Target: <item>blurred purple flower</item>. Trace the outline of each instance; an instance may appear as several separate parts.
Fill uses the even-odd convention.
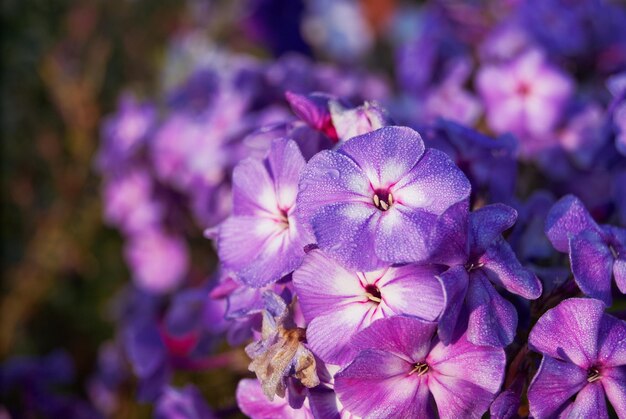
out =
[[[538,418],[558,415],[562,417],[580,417],[609,418],[605,398],[611,403],[618,417],[626,417],[626,322],[604,313],[604,305],[599,300],[572,298],[564,301],[554,308],[546,312],[538,321],[529,336],[529,347],[543,355],[542,362],[528,390],[531,415]]]
[[[155,406],[154,417],[158,419],[211,419],[215,417],[209,406],[206,403],[203,396],[194,385],[189,384],[182,388],[166,387],[160,397],[156,401]]]

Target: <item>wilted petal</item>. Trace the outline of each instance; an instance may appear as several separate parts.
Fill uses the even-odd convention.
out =
[[[569,399],[587,384],[587,372],[574,364],[544,355],[542,362],[528,390],[528,397],[530,405],[530,411],[533,416],[539,418],[552,416],[565,407],[566,404],[571,403]]]
[[[482,271],[486,274],[490,281],[504,288],[510,292],[521,296],[527,299],[535,299],[540,297],[542,292],[542,285],[540,281],[533,272],[523,267],[509,244],[502,237],[498,237],[493,241],[479,261],[483,264]]]
[[[576,235],[584,230],[599,230],[599,228],[581,201],[576,197],[572,195],[567,195],[559,200],[552,208],[549,212],[546,219],[545,232],[555,248],[561,252],[568,252],[569,248],[568,246],[569,238]]]
[[[583,292],[590,297],[600,299],[608,306],[612,304],[611,289],[611,281],[613,266],[613,258],[610,250],[598,232],[591,230],[586,230],[575,236],[570,239],[570,259],[572,271],[577,284]]]
[[[598,351],[597,344],[597,338],[604,311],[604,305],[599,300],[578,298],[571,298],[562,302],[554,308],[549,310],[539,319],[529,335],[529,346],[534,350],[548,356],[574,363],[584,369],[591,367],[596,360]]]
[[[468,337],[470,341],[477,345],[485,345],[497,347],[504,347],[512,342],[516,332],[517,324],[517,313],[514,306],[497,293],[493,286],[482,272],[478,271],[471,274],[467,296],[467,306],[469,310]]]

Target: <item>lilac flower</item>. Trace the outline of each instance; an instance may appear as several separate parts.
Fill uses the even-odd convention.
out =
[[[309,408],[308,404],[308,400],[304,400],[304,405],[298,409],[291,407],[286,399],[282,398],[276,398],[270,402],[264,394],[262,387],[258,380],[254,379],[243,379],[238,383],[236,394],[237,402],[242,412],[252,419],[313,419],[314,417]]]
[[[307,255],[301,267],[294,272],[293,281],[305,319],[307,323],[307,340],[314,353],[327,363],[343,364],[353,356],[348,345],[351,337],[378,319],[401,314],[413,315],[431,321],[437,319],[444,305],[444,297],[442,287],[436,277],[442,270],[432,266],[405,265],[398,267],[388,267],[372,272],[355,272],[347,270],[319,250],[312,250]]]
[[[446,155],[436,150],[424,150],[424,144],[419,134],[409,128],[391,126],[352,138],[335,151],[322,151],[311,159],[304,170],[300,181],[298,197],[299,217],[309,224],[321,249],[351,268],[364,271],[376,270],[390,263],[412,262],[426,259],[430,253],[430,236],[435,220],[451,206],[468,200],[470,189],[468,180]]]
[[[445,346],[435,336],[437,324],[399,315],[391,318],[378,320],[354,337],[352,344],[360,352],[352,362],[335,376],[335,388],[339,399],[345,408],[353,414],[366,418],[419,417],[436,417],[437,413],[442,418],[465,417],[480,417],[487,409],[502,384],[506,359],[503,349],[474,346],[464,335],[451,345]],[[435,403],[431,405],[431,397]]]
[[[515,210],[502,204],[495,204],[478,209],[470,214],[467,233],[463,224],[448,225],[449,233],[441,233],[451,241],[456,243],[455,249],[465,249],[465,256],[460,263],[458,261],[447,271],[440,275],[446,294],[446,306],[439,322],[439,336],[444,343],[449,343],[453,338],[455,329],[463,317],[462,309],[467,310],[468,322],[467,337],[473,344],[499,347],[508,345],[513,341],[516,331],[518,318],[515,306],[498,293],[495,287],[501,287],[509,292],[527,299],[536,299],[542,294],[542,284],[534,274],[522,266],[508,243],[500,235],[515,223],[517,215]],[[443,256],[450,257],[450,252],[446,252]]]
[[[547,62],[542,52],[535,50],[530,50],[508,63],[493,65],[488,65],[481,69],[477,77],[477,87],[485,103],[489,127],[497,133],[511,132],[520,136],[542,136],[554,129],[573,90],[572,82],[568,76]]]
[[[304,256],[303,247],[314,240],[295,218],[297,186],[300,173],[306,163],[297,145],[292,140],[280,139],[273,142],[267,158],[263,161],[248,159],[240,163],[235,169],[233,176],[233,214],[220,226],[217,240],[220,259],[227,270],[232,270],[246,284],[255,287],[261,287],[278,280],[298,267]]]
[[[189,262],[188,249],[185,241],[180,237],[165,232],[155,228],[147,230],[131,236],[124,249],[125,258],[132,272],[135,283],[144,290],[156,294],[166,293],[172,290],[186,278]]]
[[[572,195],[567,195],[559,200],[552,208],[547,216],[545,230],[548,237],[553,245],[558,251],[569,254],[572,272],[579,287],[586,295],[601,300],[608,306],[612,304],[611,287],[611,279],[613,275],[619,291],[626,295],[626,229],[610,226],[599,226],[593,219],[580,200]]]
[[[612,405],[618,417],[626,417],[626,322],[604,313],[604,305],[600,301],[592,299],[571,298],[562,302],[556,307],[546,312],[538,321],[529,336],[529,347],[543,355],[542,362],[528,390],[531,415],[538,418],[558,416],[563,417],[582,417],[609,418],[605,401],[605,396]]]
[[[158,419],[211,419],[215,417],[209,406],[205,402],[204,398],[197,388],[190,384],[180,389],[169,386],[165,388],[163,392],[155,404],[155,408],[154,417]]]

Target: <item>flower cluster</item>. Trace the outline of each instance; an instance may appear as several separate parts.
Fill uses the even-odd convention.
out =
[[[137,380],[139,400],[153,403],[157,417],[211,418],[223,406],[209,407],[200,388],[174,386],[176,372],[232,368],[237,376],[237,407],[251,418],[308,418],[483,417],[626,417],[626,24],[626,9],[613,2],[548,0],[461,2],[430,1],[418,8],[399,8],[387,26],[395,80],[345,64],[368,54],[383,30],[378,22],[369,29],[356,1],[315,2],[303,19],[304,39],[283,37],[266,12],[281,1],[257,1],[242,25],[247,33],[259,33],[272,51],[314,48],[344,66],[321,64],[299,55],[284,54],[272,62],[221,50],[199,51],[178,40],[168,53],[179,60],[192,54],[193,62],[182,75],[165,74],[161,102],[123,94],[117,112],[104,122],[96,167],[103,177],[104,220],[122,233],[124,254],[133,284],[117,300],[114,311],[119,333],[102,348],[99,369],[90,380],[89,393],[100,412],[114,412],[116,388],[131,374],[123,366],[127,359]],[[315,36],[323,28],[342,42]],[[224,351],[224,340],[240,351]]]

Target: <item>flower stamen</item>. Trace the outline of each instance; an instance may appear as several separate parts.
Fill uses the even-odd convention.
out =
[[[590,383],[592,383],[600,379],[601,377],[600,373],[596,367],[589,369],[587,375],[587,381]]]
[[[428,372],[429,368],[428,364],[424,362],[418,362],[414,364],[413,369],[409,372],[409,376],[415,373],[419,376],[421,376]]]
[[[393,205],[394,201],[393,195],[389,191],[377,190],[372,197],[374,205],[381,211],[386,211]]]

